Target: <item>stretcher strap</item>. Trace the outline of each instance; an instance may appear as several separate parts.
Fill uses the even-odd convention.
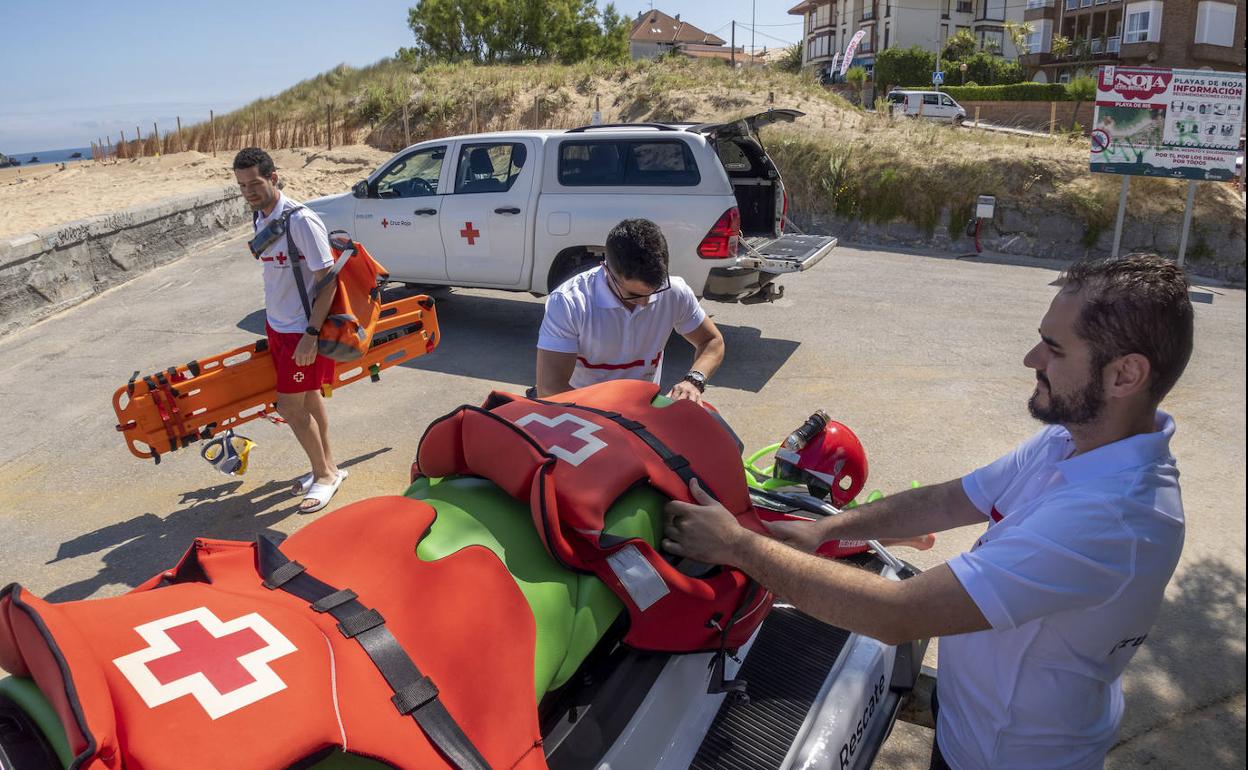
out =
[[[400,714],[411,715],[428,738],[457,770],[490,770],[489,765],[459,726],[439,698],[439,692],[434,682],[423,674],[387,627],[381,613],[364,606],[350,589],[337,589],[311,576],[302,565],[287,558],[274,540],[263,534],[256,539],[260,571],[267,589],[285,591],[308,602],[315,612],[327,612],[338,621],[338,629],[345,637],[358,642],[395,693],[391,699]]]

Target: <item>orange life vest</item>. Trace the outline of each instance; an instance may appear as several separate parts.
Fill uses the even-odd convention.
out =
[[[605,513],[632,486],[645,482],[670,498],[691,502],[688,482],[693,476],[745,526],[759,532],[765,531],[751,504],[737,440],[712,410],[684,400],[656,408],[657,384],[633,380],[615,380],[571,391],[545,402],[495,391],[481,408],[465,406],[431,424],[422,438],[415,467],[425,476],[474,475],[489,479],[515,498],[529,501],[536,528],[551,555],[570,569],[594,573],[615,591],[629,610],[631,623],[624,642],[638,649],[673,652],[734,648],[746,641],[771,609],[771,595],[736,568],[689,569],[689,563],[675,565],[642,539],[617,539],[603,534]]]
[[[64,724],[77,769],[185,767],[266,770],[294,765],[339,749],[384,761],[397,768],[545,768],[533,683],[534,619],[515,582],[492,551],[475,546],[430,563],[417,558],[415,545],[432,524],[436,513],[427,504],[402,497],[379,497],[348,506],[296,533],[278,549],[270,543],[198,540],[177,566],[120,597],[51,604],[12,585],[0,592],[0,668],[34,679]]]

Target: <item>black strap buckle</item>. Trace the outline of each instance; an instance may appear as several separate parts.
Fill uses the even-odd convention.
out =
[[[297,562],[292,560],[281,565],[268,574],[262,584],[266,588],[270,590],[275,590],[281,587],[292,579],[305,572],[305,568]]]
[[[376,609],[368,609],[345,618],[336,626],[345,638],[353,638],[384,624],[384,617]]]
[[[439,697],[439,690],[429,677],[425,676],[401,688],[391,699],[401,715],[408,715]]]
[[[323,613],[328,612],[340,606],[358,598],[357,594],[349,588],[347,589],[341,589],[325,596],[310,605],[311,608],[318,613]]]

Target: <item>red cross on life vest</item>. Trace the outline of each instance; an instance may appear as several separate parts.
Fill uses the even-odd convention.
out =
[[[179,648],[177,652],[146,662],[147,667],[161,684],[167,684],[197,673],[202,673],[221,694],[226,694],[255,681],[253,676],[241,666],[238,659],[248,653],[264,648],[268,645],[253,628],[244,628],[221,637],[214,637],[199,621],[192,621],[167,629],[165,633]]]
[[[473,228],[471,221],[465,223],[465,228],[460,231],[460,236],[467,239],[469,245],[475,245],[475,239],[480,237],[480,231]]]
[[[224,622],[208,607],[199,607],[136,626],[134,630],[146,643],[145,647],[117,658],[112,661],[150,709],[189,695],[195,699],[212,720],[257,702],[286,688],[286,684],[269,663],[298,651],[293,643],[259,613],[253,612]]]
[[[593,434],[601,429],[598,425],[570,414],[561,414],[551,418],[535,413],[531,413],[515,420],[515,424],[525,428],[548,452],[577,467],[591,456],[608,445]]]

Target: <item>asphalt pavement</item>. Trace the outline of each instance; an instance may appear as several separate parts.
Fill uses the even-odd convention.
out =
[[[136,369],[148,372],[242,345],[264,333],[259,271],[240,237],[172,263],[0,342],[0,584],[15,581],[55,601],[118,594],[174,563],[196,535],[249,540],[262,531],[291,532],[323,514],[301,515],[285,490],[304,469],[302,455],[286,429],[257,420],[240,430],[258,442],[245,478],[222,477],[200,458],[196,448],[168,455],[159,466],[131,457],[116,430],[110,398]],[[727,360],[706,394],[737,429],[749,450],[780,440],[818,407],[857,431],[870,456],[868,487],[889,491],[951,479],[1006,452],[1037,428],[1024,407],[1035,378],[1021,363],[1055,289],[1058,263],[991,257],[967,259],[841,247],[808,274],[785,279],[786,297],[768,306],[705,304],[727,338]],[[1214,287],[1196,292],[1197,348],[1188,372],[1164,406],[1179,424],[1172,448],[1179,460],[1188,520],[1186,549],[1156,626],[1126,673],[1127,715],[1107,767],[1243,768],[1245,761],[1245,292]],[[458,289],[436,295],[444,340],[436,352],[339,391],[329,403],[333,452],[352,473],[328,511],[357,499],[403,490],[419,437],[429,422],[465,402],[480,403],[492,388],[520,392],[534,381],[534,349],[543,303],[527,294]],[[925,768],[931,731],[899,724],[876,766],[892,768]],[[900,554],[922,566],[932,566],[970,546],[978,530],[943,533],[932,552]],[[690,364],[690,347],[677,338],[665,355],[665,382],[676,380]]]

